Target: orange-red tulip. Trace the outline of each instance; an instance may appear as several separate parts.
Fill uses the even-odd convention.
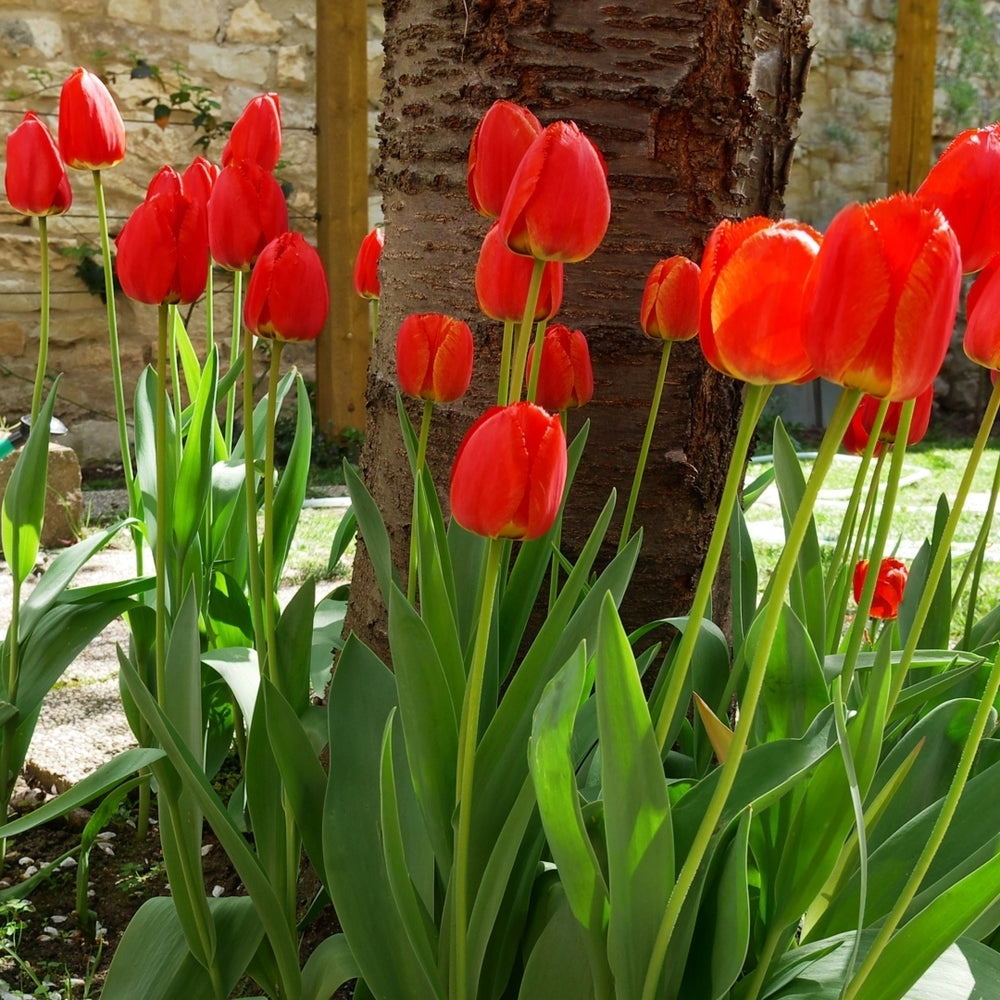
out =
[[[288,211],[284,196],[274,176],[252,161],[235,161],[220,171],[208,203],[209,242],[212,255],[218,264],[231,270],[248,270],[267,243],[288,230]]]
[[[964,352],[972,361],[994,371],[1000,368],[1000,276],[1000,254],[986,266],[970,287],[966,302],[967,321],[963,339]]]
[[[812,227],[792,220],[773,221],[759,216],[740,221],[723,220],[712,232],[704,250],[699,281],[700,309],[699,338],[704,356],[713,367],[737,379],[754,384],[778,384],[802,382],[815,375],[803,341],[801,305],[803,285],[820,247],[821,237]]]
[[[135,209],[116,238],[116,272],[124,292],[130,298],[148,304],[195,302],[205,290],[208,265],[207,225],[204,206],[183,194],[178,175],[170,168],[165,168],[156,177],[145,200]]]
[[[577,262],[589,257],[603,240],[610,218],[610,199],[605,162],[596,146],[573,122],[557,121],[544,129],[525,153],[512,180],[499,218],[500,228],[505,243],[512,250],[538,259]]]
[[[473,424],[460,445],[451,472],[450,503],[453,517],[464,529],[485,537],[530,540],[544,535],[554,524],[560,506],[567,473],[567,449],[560,419],[532,403],[520,402],[491,408]]]
[[[959,134],[945,150],[917,190],[916,195],[928,204],[941,210],[955,232],[962,252],[962,268],[967,274],[982,269],[995,254],[1000,253],[1000,122],[986,127],[968,130]]]
[[[354,291],[361,297],[377,300],[380,296],[380,283],[378,271],[382,249],[384,245],[384,229],[377,225],[363,239],[356,258],[353,276]]]
[[[257,336],[280,341],[314,341],[322,331],[329,309],[329,293],[325,269],[317,251],[298,232],[285,232],[267,244],[259,256],[251,273],[244,305],[244,321],[248,329]]]
[[[475,286],[478,302],[483,313],[493,319],[504,321],[520,321],[523,317],[534,265],[531,258],[512,252],[504,243],[500,232],[499,223],[495,222],[488,231],[482,244],[475,274]],[[547,261],[543,269],[541,283],[534,313],[534,320],[550,319],[557,313],[562,303],[564,265],[558,261]]]
[[[585,405],[592,398],[594,389],[593,373],[588,344],[585,335],[579,330],[571,330],[563,324],[552,324],[544,332],[535,399],[536,404],[550,411],[560,411]],[[526,369],[529,373],[533,370],[534,346],[529,349]]]
[[[908,570],[905,564],[896,558],[889,557],[882,560],[879,569],[869,614],[871,618],[889,620],[897,618],[899,607],[903,599],[908,575]],[[869,566],[869,560],[862,560],[856,565],[853,576],[853,590],[855,602],[859,602]]]
[[[4,179],[7,198],[12,207],[21,214],[35,216],[63,214],[71,207],[72,193],[67,172],[54,139],[48,127],[30,110],[18,126],[6,137],[6,165]]]
[[[206,207],[216,181],[220,172],[218,165],[212,163],[200,155],[195,158],[182,174],[183,187],[186,194]]]
[[[397,334],[395,349],[398,381],[401,390],[408,395],[434,402],[450,402],[458,399],[465,393],[471,380],[474,350],[473,335],[468,325],[462,321],[442,314],[431,313],[427,314],[411,314],[404,319]]]
[[[264,171],[273,171],[280,158],[282,140],[280,104],[277,93],[265,93],[250,100],[233,126],[222,153],[221,162],[223,167],[240,160],[256,162]]]
[[[99,170],[114,166],[124,158],[126,143],[124,123],[112,96],[99,77],[82,68],[78,68],[65,80],[60,93],[58,124],[58,145],[63,160],[68,167],[80,169]]]
[[[640,309],[640,324],[645,334],[650,338],[673,341],[685,341],[697,336],[699,324],[699,288],[700,268],[696,263],[680,255],[658,261],[651,270],[645,286]]]
[[[934,380],[947,351],[957,307],[961,278],[961,255],[956,237],[942,214],[911,195],[900,194],[864,205],[850,204],[840,211],[829,224],[805,293],[805,344],[817,373],[832,382],[890,400],[917,398]]]
[[[522,157],[542,129],[538,119],[527,109],[510,101],[498,100],[491,106],[477,125],[470,144],[467,173],[467,187],[470,199],[477,212],[489,218],[499,217],[512,179]]]
[[[882,400],[866,394],[859,404],[843,439],[844,451],[855,454],[861,454],[867,446]],[[907,437],[907,445],[913,445],[922,440],[929,426],[933,402],[934,388],[932,384],[916,398]],[[891,444],[896,442],[903,401],[897,401],[888,404],[874,454],[879,454],[884,443]]]

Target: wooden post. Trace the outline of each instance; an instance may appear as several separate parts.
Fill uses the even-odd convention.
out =
[[[889,145],[888,194],[899,190],[914,192],[930,168],[933,124],[933,110],[938,12],[938,0],[899,0],[898,6]]]
[[[364,401],[370,341],[368,302],[354,293],[352,278],[356,252],[368,228],[367,31],[367,0],[319,0],[317,4],[316,71],[318,248],[326,266],[330,289],[330,311],[327,325],[316,344],[317,428],[326,437],[335,437],[347,429],[365,429]]]

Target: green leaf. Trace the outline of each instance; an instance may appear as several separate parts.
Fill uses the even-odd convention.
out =
[[[297,401],[295,432],[287,460],[275,490],[273,512],[273,551],[276,576],[280,578],[298,522],[307,487],[312,445],[312,416],[306,388],[301,376],[297,372],[295,381]],[[273,434],[273,428],[269,428],[269,433]]]
[[[729,531],[730,575],[733,649],[741,649],[756,611],[758,591],[758,568],[751,538],[746,523],[743,508],[737,503],[733,509]],[[744,503],[749,504],[744,490]]]
[[[287,603],[278,620],[276,628],[277,647],[274,652],[277,669],[278,688],[296,715],[302,715],[309,704],[310,688],[310,667],[312,655],[312,641],[315,611],[315,580],[311,576],[299,588]]]
[[[328,558],[326,577],[332,577],[345,553],[354,540],[357,532],[357,519],[354,512],[353,507],[348,507],[343,513],[336,529]]]
[[[388,608],[390,588],[395,575],[388,535],[380,512],[367,488],[353,467],[345,459],[344,469],[345,482],[349,491],[359,530],[371,560],[380,591]]]
[[[61,376],[57,377],[39,412],[31,433],[17,458],[5,491],[0,509],[0,543],[12,576],[22,584],[34,568],[39,548],[45,509],[51,419]]]
[[[912,627],[916,610],[926,589],[928,574],[942,543],[944,530],[948,516],[948,501],[943,494],[938,501],[931,541],[924,542],[910,566],[903,600],[899,609],[898,620],[901,642],[905,645]],[[929,611],[920,633],[918,645],[920,649],[943,649],[949,645],[951,626],[951,554],[946,557],[944,569],[936,587]]]
[[[358,976],[358,969],[344,934],[335,934],[325,938],[312,952],[302,969],[302,1000],[327,1000],[343,985]]]

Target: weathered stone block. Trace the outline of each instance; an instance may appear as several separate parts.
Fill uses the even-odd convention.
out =
[[[80,466],[74,451],[64,445],[52,442],[49,449],[48,474],[46,488],[45,516],[43,525],[41,542],[43,547],[58,547],[74,541],[81,525],[83,509]],[[15,452],[0,461],[0,504],[4,495],[19,454]]]

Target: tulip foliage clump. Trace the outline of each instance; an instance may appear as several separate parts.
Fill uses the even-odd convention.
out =
[[[437,489],[426,460],[435,411],[463,397],[477,361],[470,318],[414,312],[394,332],[401,436],[414,478],[407,565],[395,565],[383,517],[358,472],[344,467],[353,507],[388,612],[389,663],[341,627],[343,594],[318,600],[310,581],[282,608],[275,594],[304,493],[312,428],[301,378],[279,370],[283,343],[317,338],[329,308],[325,271],[314,248],[292,230],[274,173],[281,149],[280,101],[265,93],[244,108],[220,159],[160,170],[115,241],[122,292],[158,310],[157,358],[135,386],[135,456],[123,435],[130,518],[61,555],[27,601],[18,590],[33,565],[42,513],[28,484],[43,475],[47,434],[31,435],[3,501],[3,547],[18,584],[1,666],[0,748],[10,791],[41,696],[70,660],[44,636],[62,628],[82,637],[124,613],[132,636],[120,655],[123,703],[140,745],[31,817],[0,827],[7,837],[79,803],[153,785],[171,895],[145,902],[116,950],[102,997],[224,1000],[247,975],[268,998],[414,1000],[792,1000],[1000,999],[997,708],[1000,686],[1000,612],[976,606],[993,508],[956,584],[950,542],[1000,404],[995,388],[963,478],[910,566],[889,550],[905,452],[928,429],[935,377],[950,340],[963,272],[981,271],[967,300],[966,353],[981,366],[998,369],[998,209],[991,179],[1000,169],[997,125],[958,136],[917,193],[843,208],[824,233],[795,220],[726,219],[708,234],[700,263],[673,254],[655,264],[636,303],[637,328],[662,345],[654,398],[613,554],[614,490],[575,560],[560,552],[561,518],[588,431],[567,438],[567,410],[587,405],[596,390],[588,344],[563,297],[564,272],[600,247],[613,213],[604,159],[583,129],[498,100],[472,133],[466,178],[472,208],[484,218],[481,255],[470,281],[484,315],[503,325],[495,402],[470,426],[454,457],[447,491]],[[633,523],[674,342],[696,339],[708,363],[744,385],[744,407],[715,525],[692,603],[665,649],[626,629],[618,612],[643,541]],[[125,156],[120,117],[103,83],[79,69],[64,86],[59,142],[30,114],[8,140],[7,198],[17,210],[43,221],[70,208],[64,165],[101,175]],[[808,477],[779,421],[772,448],[786,542],[769,578],[761,581],[743,513],[768,482],[742,482],[756,427],[773,387],[823,377],[843,388]],[[211,330],[196,350],[175,307],[210,299],[214,268],[231,272],[235,288],[231,354],[224,360]],[[122,526],[136,540],[136,579],[68,599],[75,571]],[[812,509],[839,448],[859,456],[858,476],[831,552],[822,551]],[[229,855],[247,893],[219,900],[205,895],[199,859],[205,821]],[[352,281],[378,318],[379,256],[393,234],[377,226],[360,245]],[[274,468],[276,407],[294,388],[298,403],[295,443],[284,470]],[[234,746],[243,780],[225,803],[208,780]],[[732,612],[725,631],[711,620],[711,597],[727,555]],[[251,362],[260,339],[271,345],[267,390],[255,398]],[[301,930],[328,915],[329,902],[339,927],[304,955]],[[123,400],[111,285],[108,325],[118,398]],[[311,906],[298,900],[304,864],[323,886]],[[43,427],[56,402],[39,391],[36,412]],[[966,607],[964,633],[952,635],[953,608]]]

